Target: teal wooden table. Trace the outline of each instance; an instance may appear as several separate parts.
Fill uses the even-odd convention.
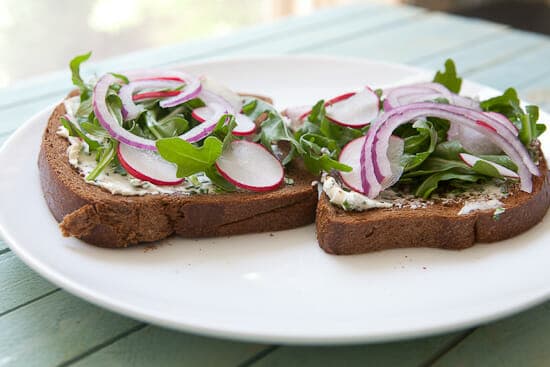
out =
[[[27,267],[0,240],[0,366],[181,366],[185,365],[236,366],[429,366],[550,366],[550,301],[504,320],[448,334],[400,342],[344,347],[297,347],[254,344],[208,338],[159,328],[106,311],[70,295],[42,278]],[[515,86],[524,98],[550,111],[550,38],[540,35],[512,30],[501,25],[435,13],[411,7],[399,7],[375,4],[351,6],[321,11],[307,17],[289,18],[272,25],[260,26],[221,38],[205,40],[129,54],[91,65],[92,71],[105,71],[174,64],[217,56],[308,53],[365,57],[429,68],[439,68],[445,58],[453,57],[465,77],[500,89]],[[59,72],[0,91],[0,144],[31,115],[63,97],[70,88],[70,78],[67,72]]]

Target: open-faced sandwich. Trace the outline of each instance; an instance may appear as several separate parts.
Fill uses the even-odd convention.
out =
[[[298,161],[291,161],[295,151],[287,143],[293,136],[268,98],[239,95],[205,77],[198,77],[182,71],[143,70],[121,74],[109,73],[101,76],[93,83],[84,82],[80,76],[80,64],[89,58],[90,54],[77,56],[71,63],[73,82],[77,88],[52,113],[44,133],[39,160],[41,184],[46,201],[65,236],[73,236],[95,245],[107,247],[123,247],[141,242],[156,241],[174,234],[190,237],[206,237],[288,229],[314,222],[317,192],[310,184],[314,178]]]
[[[64,235],[73,236],[98,246],[117,247],[158,240],[176,234],[186,237],[206,237],[288,229],[316,222],[319,245],[332,254],[353,254],[399,247],[431,247],[462,249],[479,242],[491,242],[509,238],[531,228],[543,218],[550,204],[550,189],[547,166],[537,138],[546,128],[538,123],[538,107],[521,105],[515,90],[509,88],[502,95],[482,101],[459,95],[461,84],[452,61],[448,59],[443,72],[437,72],[434,81],[374,90],[368,87],[307,106],[288,108],[281,115],[271,104],[269,98],[237,94],[205,77],[198,77],[182,71],[147,70],[104,74],[89,84],[80,77],[80,65],[90,54],[76,57],[70,64],[76,89],[53,112],[45,129],[39,160],[41,184],[47,202]],[[319,182],[319,195],[313,182]]]
[[[522,106],[514,89],[507,89],[503,95],[481,101],[459,95],[462,80],[457,77],[454,63],[448,59],[444,72],[438,72],[433,81],[374,91],[368,88],[314,104],[313,108],[301,107],[287,109],[285,113],[291,119],[297,138],[308,140],[327,153],[322,178],[322,191],[317,209],[317,238],[324,251],[335,254],[353,254],[399,247],[434,247],[456,249],[469,247],[478,242],[494,242],[514,236],[532,227],[542,219],[550,204],[550,194],[547,165],[537,137],[545,131],[545,125],[537,123],[539,111],[536,106]]]

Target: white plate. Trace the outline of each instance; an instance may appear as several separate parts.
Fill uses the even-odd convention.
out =
[[[37,272],[75,295],[119,313],[164,326],[202,334],[261,342],[316,344],[369,342],[425,335],[466,327],[507,315],[543,301],[550,296],[550,245],[549,216],[540,224],[523,235],[497,244],[476,246],[459,252],[431,249],[401,249],[350,257],[326,255],[317,245],[313,226],[275,233],[197,240],[174,238],[161,242],[156,250],[147,251],[142,247],[120,250],[99,249],[74,239],[63,238],[42,197],[36,163],[42,131],[50,111],[46,110],[35,116],[13,135],[0,152],[2,175],[0,182],[0,227],[2,235],[16,254]],[[316,57],[276,57],[214,61],[188,66],[188,70],[208,74],[238,90],[269,95],[281,106],[314,102],[318,98],[329,96],[367,84],[377,86],[396,83],[403,80],[428,79],[432,74],[407,67],[356,59],[323,58]],[[469,83],[465,86],[466,92],[490,95],[496,91]]]

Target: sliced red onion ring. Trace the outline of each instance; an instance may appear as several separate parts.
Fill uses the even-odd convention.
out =
[[[485,135],[463,125],[452,122],[450,128],[447,134],[447,140],[458,140],[467,152],[477,155],[482,155],[499,154],[503,151],[498,146],[486,140]],[[499,113],[493,112],[485,112],[483,113],[500,123],[509,130],[514,136],[518,136],[519,131],[511,121],[505,116]]]
[[[226,111],[219,105],[211,105],[197,108],[192,111],[192,117],[198,121],[202,123],[209,120],[214,120],[217,122]],[[233,116],[235,116],[236,125],[232,132],[233,135],[242,136],[246,136],[254,133],[256,128],[255,122],[246,115],[238,113]]]
[[[499,174],[506,177],[515,178],[519,178],[519,175],[515,172],[503,166],[493,162],[480,158],[470,154],[464,153],[459,153],[460,157],[468,166],[472,167],[478,162],[483,162],[488,164],[492,166],[497,170]]]
[[[489,116],[494,119],[494,120],[499,122],[509,130],[516,136],[518,136],[519,132],[518,128],[504,115],[500,113],[496,112],[485,112],[485,114]]]
[[[109,133],[114,139],[137,148],[151,150],[156,150],[155,141],[143,138],[133,134],[122,127],[111,113],[107,105],[106,100],[110,85],[116,82],[120,82],[120,80],[111,74],[106,74],[99,79],[94,88],[93,95],[93,110],[99,122]]]
[[[470,153],[478,155],[484,155],[499,154],[503,151],[498,146],[488,141],[485,135],[479,132],[458,123],[451,123],[450,127],[447,133],[447,140],[451,141],[455,140],[459,141],[463,148]]]
[[[197,142],[205,138],[211,134],[219,120],[224,114],[235,114],[230,103],[223,98],[206,90],[202,90],[200,94],[196,97],[201,99],[206,105],[207,109],[202,109],[203,114],[196,113],[195,115],[203,122],[181,135],[179,137],[191,143]]]
[[[339,157],[339,162],[347,165],[351,167],[353,171],[347,172],[340,172],[341,179],[348,187],[355,191],[362,192],[361,175],[361,164],[360,162],[361,152],[367,136],[362,136],[351,141],[343,147]],[[404,148],[404,140],[396,136],[392,135],[389,142],[388,157],[392,165],[392,175],[387,183],[388,187],[396,183],[399,179],[403,171],[403,168],[400,163],[400,159],[403,154]]]
[[[360,91],[355,93],[349,93],[330,100],[325,104],[326,108],[326,115],[328,119],[337,124],[348,127],[359,128],[367,125],[378,116],[380,102],[378,96],[369,88],[367,87]]]
[[[196,77],[186,73],[178,72],[173,75],[181,78],[185,81],[185,86],[181,93],[177,96],[171,97],[165,99],[160,102],[160,107],[164,108],[173,107],[188,101],[198,96],[201,91],[201,84],[200,79]]]
[[[531,192],[532,188],[531,174],[540,175],[538,167],[533,163],[525,147],[509,130],[500,123],[484,113],[463,107],[425,102],[399,107],[381,116],[379,120],[369,131],[361,155],[362,192],[372,198],[377,196],[381,190],[385,188],[382,183],[385,177],[391,176],[391,164],[386,155],[389,139],[394,129],[403,124],[419,118],[434,117],[442,118],[452,122],[461,124],[485,135],[487,139],[502,149],[518,166],[522,191]]]
[[[135,103],[133,96],[135,92],[147,89],[173,89],[182,85],[182,83],[177,81],[160,79],[158,80],[146,80],[132,81],[129,83],[122,86],[118,94],[122,102],[122,114],[125,120],[131,120],[136,118],[144,111],[144,107]]]
[[[448,100],[450,104],[469,108],[473,109],[480,110],[479,103],[469,98],[461,96],[451,92],[444,86],[438,83],[429,82],[431,83],[420,83],[392,88],[386,91],[387,95],[384,101],[384,110],[389,111],[394,108],[413,103],[431,101],[440,98],[444,98]]]

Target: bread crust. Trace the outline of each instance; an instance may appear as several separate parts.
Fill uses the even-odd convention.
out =
[[[249,192],[197,195],[168,194],[137,196],[113,195],[99,187],[85,183],[80,174],[69,164],[67,155],[68,141],[56,133],[60,125],[60,118],[65,112],[64,104],[59,104],[49,118],[43,137],[38,162],[41,185],[47,205],[60,226],[63,236],[73,236],[95,245],[103,247],[124,247],[144,242],[156,241],[175,234],[185,237],[210,237],[289,229],[309,224],[314,221],[317,201],[317,191],[310,183],[316,178],[295,164],[288,167],[286,174],[294,180],[294,185],[285,185],[274,191],[262,193]]]
[[[321,248],[328,253],[342,255],[358,254],[393,248],[416,247],[429,247],[449,249],[464,249],[472,246],[477,242],[491,243],[513,237],[529,229],[541,221],[550,206],[550,188],[547,164],[542,157],[539,164],[541,176],[533,178],[533,190],[531,194],[519,190],[502,200],[505,210],[497,219],[493,217],[494,210],[477,211],[466,215],[457,215],[464,203],[457,203],[450,205],[437,204],[430,205],[426,208],[402,208],[374,209],[361,212],[347,212],[336,206],[331,204],[326,194],[322,193],[318,204],[316,225],[318,242]]]

